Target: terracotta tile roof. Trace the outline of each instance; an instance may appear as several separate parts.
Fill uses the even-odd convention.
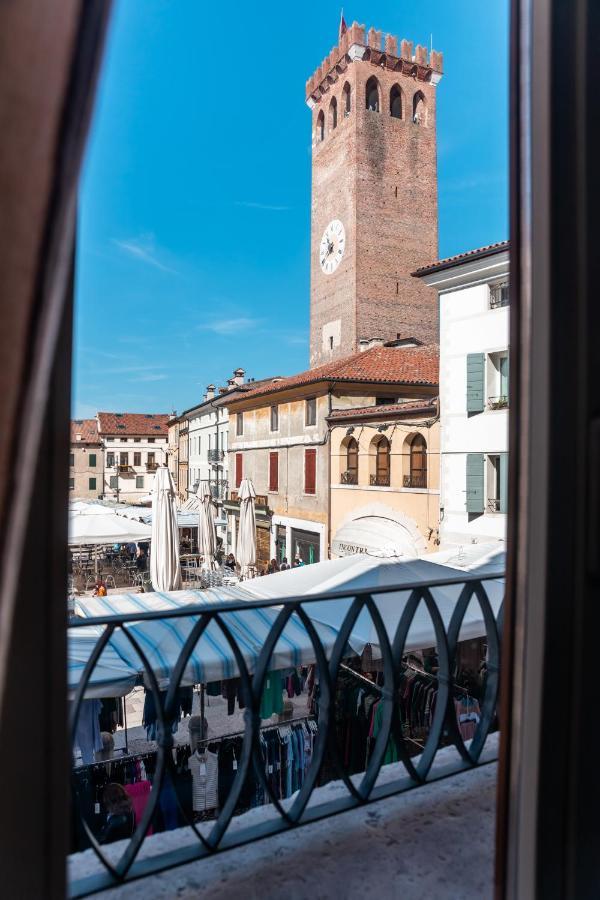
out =
[[[292,376],[271,380],[235,398],[234,400],[246,400],[300,386],[315,384],[321,382],[353,382],[375,384],[393,384],[404,385],[437,386],[439,375],[439,353],[437,347],[392,347],[378,346],[370,349],[317,367]]]
[[[97,422],[97,419],[79,419],[77,420],[71,420],[71,443],[83,443],[100,444]]]
[[[402,414],[413,415],[417,412],[432,415],[436,413],[437,409],[437,398],[424,398],[421,400],[413,400],[395,403],[376,405],[372,405],[367,407],[353,408],[348,408],[333,410],[327,419],[346,419],[376,417],[383,417]]]
[[[436,271],[454,266],[470,259],[489,256],[503,251],[509,249],[510,241],[506,240],[504,241],[495,243],[446,258],[437,261],[428,266],[418,268],[412,275],[418,277]]]
[[[118,435],[153,436],[159,437],[168,435],[168,424],[171,417],[167,414],[142,414],[98,412],[98,417],[100,434]]]

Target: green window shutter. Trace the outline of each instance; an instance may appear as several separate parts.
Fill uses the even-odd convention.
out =
[[[509,356],[501,358],[500,363],[500,395],[507,398],[509,394]]]
[[[508,476],[508,466],[509,454],[506,452],[499,454],[500,466],[500,498],[499,496],[500,504],[499,510],[502,514],[507,512],[507,498]]]
[[[90,454],[89,457],[89,467],[92,468],[96,467],[97,462],[96,461],[96,454]]]
[[[484,455],[480,453],[468,453],[466,456],[466,509],[468,513],[484,513],[484,466],[485,464]]]
[[[480,412],[484,410],[485,359],[485,354],[481,353],[467,354],[467,412]]]

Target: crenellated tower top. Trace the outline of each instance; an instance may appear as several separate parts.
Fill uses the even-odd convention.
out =
[[[392,71],[397,71],[423,82],[438,84],[442,76],[443,54],[434,50],[428,51],[424,45],[418,45],[413,49],[413,43],[404,39],[399,42],[397,37],[383,33],[371,27],[367,33],[365,26],[354,22],[343,34],[338,44],[323,61],[306,83],[306,101],[310,108],[315,106],[354,60],[363,60]]]

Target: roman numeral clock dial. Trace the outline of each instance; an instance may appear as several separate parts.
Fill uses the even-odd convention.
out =
[[[322,270],[325,275],[329,275],[335,272],[341,261],[345,250],[345,231],[342,222],[337,219],[333,219],[327,226],[324,232],[321,240],[319,253],[320,263]]]

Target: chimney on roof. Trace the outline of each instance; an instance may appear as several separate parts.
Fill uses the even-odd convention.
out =
[[[227,386],[228,384],[227,390],[231,390],[238,385],[233,377],[228,379]]]
[[[228,392],[229,388],[225,387],[219,387],[218,391],[219,395],[222,395]]]
[[[233,373],[233,379],[229,379],[231,380],[238,386],[244,383],[245,370],[242,368],[236,368]]]
[[[215,394],[215,385],[210,383],[207,387],[205,396],[205,400],[210,400],[214,398]]]
[[[358,343],[360,353],[373,348],[376,347],[384,346],[384,338],[361,338]]]

